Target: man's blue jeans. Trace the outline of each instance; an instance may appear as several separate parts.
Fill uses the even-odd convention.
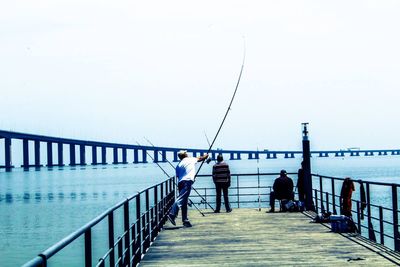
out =
[[[170,213],[175,219],[178,214],[180,207],[182,210],[182,221],[186,221],[188,220],[187,211],[188,201],[190,194],[193,182],[194,181],[184,180],[178,183],[179,196],[177,198],[171,209]]]

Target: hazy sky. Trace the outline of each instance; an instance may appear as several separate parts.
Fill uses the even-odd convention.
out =
[[[143,143],[143,135],[157,145],[197,147],[207,147],[204,130],[212,140],[228,105],[239,74],[243,53],[243,35],[247,50],[244,73],[235,101],[215,147],[238,149],[299,149],[301,142],[301,122],[310,122],[312,149],[338,149],[350,147],[373,148],[398,148],[400,132],[399,122],[400,18],[400,1],[265,1],[139,1],[135,0],[123,1],[75,0],[11,1],[1,0],[0,5],[0,129],[85,139],[133,143],[137,140]]]

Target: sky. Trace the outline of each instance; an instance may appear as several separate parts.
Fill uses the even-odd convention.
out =
[[[143,136],[160,146],[208,148],[205,132],[209,139],[213,139],[225,113],[237,82],[245,47],[246,55],[242,78],[230,112],[214,147],[228,149],[242,149],[299,150],[301,146],[301,122],[309,122],[311,149],[316,150],[356,147],[363,149],[399,148],[400,126],[398,122],[399,106],[400,37],[398,28],[400,24],[400,1],[268,1],[174,1],[128,1],[74,0],[4,1],[0,2],[0,129],[71,138],[126,143],[144,142]]]

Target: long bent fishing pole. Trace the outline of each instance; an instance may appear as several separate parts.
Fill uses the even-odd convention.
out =
[[[205,204],[207,204],[214,212],[214,209],[200,193],[192,186],[193,192],[194,190],[197,194],[202,200],[203,203],[203,200]],[[143,138],[153,147],[155,147],[153,143],[148,139],[145,137]],[[175,166],[166,158],[165,158],[171,167],[175,170]],[[161,155],[162,155],[160,151],[157,152]],[[190,200],[193,205],[194,203]],[[175,181],[174,182],[175,184]]]
[[[243,58],[241,68],[239,75],[234,92],[231,99],[230,103],[227,109],[222,121],[214,138],[206,154],[209,154],[219,134],[226,119],[228,114],[231,109],[232,104],[238,89],[243,71],[244,67],[245,60],[246,54],[246,48],[244,44]],[[204,163],[204,161],[202,161],[201,164],[196,173],[195,178],[197,177]]]
[[[157,165],[164,173],[168,178],[171,178],[171,176],[164,170],[159,163],[154,161],[154,158],[150,155],[151,154],[147,152],[147,151],[146,149],[146,154],[151,158],[153,162],[157,164]],[[193,205],[199,212],[203,217],[205,216],[203,212],[194,204],[192,200],[188,198],[190,205]],[[173,180],[174,186],[176,186],[175,180],[175,176]],[[139,142],[135,142],[140,146],[141,146]]]

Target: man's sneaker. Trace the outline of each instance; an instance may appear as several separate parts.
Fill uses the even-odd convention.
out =
[[[192,223],[191,225],[190,221],[186,220],[188,221],[184,221],[183,224],[184,227],[192,227]]]
[[[271,210],[267,211],[267,213],[272,213],[276,210],[273,209],[269,209]]]
[[[220,210],[214,210],[214,213],[220,213]]]
[[[226,210],[227,213],[233,212],[232,211],[231,207],[230,209]]]
[[[169,214],[168,213],[167,217],[170,222],[175,226],[176,225],[175,218],[173,215]]]

